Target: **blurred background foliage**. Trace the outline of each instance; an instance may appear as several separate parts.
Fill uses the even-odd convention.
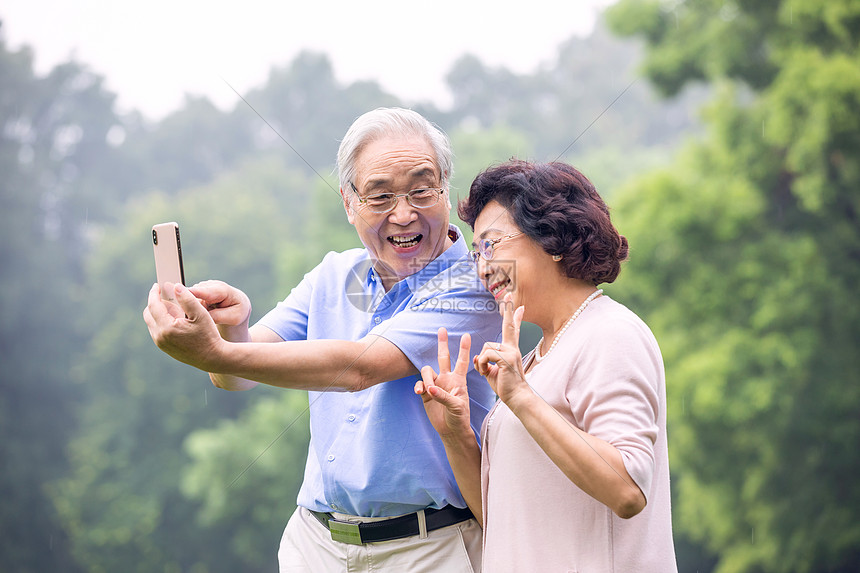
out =
[[[158,123],[147,122],[138,114],[118,115],[102,78],[74,59],[39,77],[29,47],[11,51],[0,36],[0,309],[0,571],[270,571],[301,480],[308,438],[306,393],[265,388],[239,394],[217,391],[203,374],[165,358],[153,345],[140,315],[154,275],[148,231],[154,222],[177,220],[182,228],[187,281],[221,278],[245,290],[254,302],[253,320],[276,304],[326,252],[359,246],[343,212],[332,167],[339,139],[356,116],[377,106],[402,105],[418,110],[450,133],[456,154],[451,200],[464,197],[478,171],[511,157],[569,161],[589,176],[610,204],[617,226],[631,241],[631,261],[608,292],[644,317],[658,337],[666,359],[676,548],[681,572],[845,572],[860,570],[860,354],[860,57],[860,5],[852,0],[767,2],[620,0],[589,36],[562,43],[555,61],[527,74],[494,68],[465,53],[446,76],[454,97],[450,108],[400,100],[372,81],[339,83],[325,54],[303,52],[226,112],[196,96]]]

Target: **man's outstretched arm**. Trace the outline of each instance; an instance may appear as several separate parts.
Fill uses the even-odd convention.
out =
[[[157,284],[150,291],[144,317],[154,341],[161,350],[180,361],[210,373],[215,384],[230,389],[244,389],[258,383],[294,389],[359,391],[378,383],[418,374],[418,370],[392,342],[376,336],[368,336],[358,341],[328,340],[274,342],[276,334],[260,326],[247,330],[247,340],[225,340],[208,309],[189,289],[180,285],[175,286],[175,303],[161,300]],[[241,338],[234,329],[231,338]]]

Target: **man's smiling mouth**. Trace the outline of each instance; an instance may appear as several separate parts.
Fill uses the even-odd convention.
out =
[[[415,246],[422,240],[423,236],[422,234],[413,234],[415,235],[397,236],[389,236],[387,239],[391,244],[397,248],[410,248]]]

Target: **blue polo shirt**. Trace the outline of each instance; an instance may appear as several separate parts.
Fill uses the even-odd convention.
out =
[[[430,264],[397,283],[386,293],[365,248],[328,254],[281,303],[259,321],[285,340],[308,340],[325,339],[358,340],[371,333],[395,344],[418,369],[428,364],[438,371],[436,330],[443,326],[448,330],[451,361],[456,360],[461,335],[468,331],[472,336],[472,356],[479,352],[484,343],[500,341],[501,320],[494,300],[478,279],[461,233],[453,225],[450,229],[458,236],[454,244]],[[297,499],[298,505],[317,511],[331,511],[369,517],[401,515],[429,507],[466,506],[448,463],[441,440],[428,420],[420,397],[413,393],[418,374],[376,385],[361,392],[309,391],[311,436],[303,483]],[[471,359],[467,378],[470,398],[471,424],[477,435],[495,397],[488,383],[473,369]],[[325,385],[337,386],[336,381],[320,381]]]

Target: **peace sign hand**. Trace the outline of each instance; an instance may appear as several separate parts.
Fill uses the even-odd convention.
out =
[[[445,328],[440,328],[437,335],[439,372],[438,376],[431,366],[424,366],[421,370],[422,379],[416,382],[414,390],[416,394],[421,395],[428,418],[444,442],[454,441],[464,439],[475,440],[475,436],[470,424],[470,416],[469,399],[466,378],[471,342],[470,335],[466,332],[460,339],[459,351],[454,370],[450,371],[450,356],[448,346],[448,334]]]
[[[501,343],[485,343],[481,353],[474,358],[475,369],[486,378],[492,388],[503,402],[510,405],[510,401],[523,391],[531,391],[525,379],[522,363],[522,357],[519,347],[519,339],[520,329],[525,307],[521,306],[513,310],[512,295],[507,293],[500,307],[500,312],[503,317]]]

